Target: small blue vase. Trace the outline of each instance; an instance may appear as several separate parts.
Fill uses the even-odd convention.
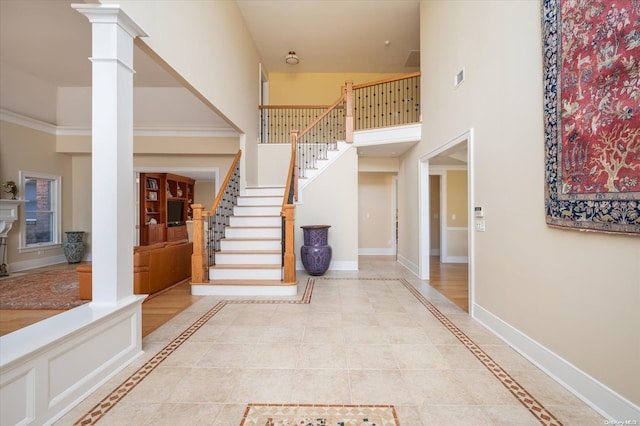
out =
[[[332,253],[332,249],[328,242],[328,233],[329,225],[312,225],[310,226],[302,226],[303,232],[304,244],[301,248],[301,260],[306,271],[313,276],[319,276],[324,274],[328,269],[331,261]]]

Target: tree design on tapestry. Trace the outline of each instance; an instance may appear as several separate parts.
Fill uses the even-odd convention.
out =
[[[607,0],[545,0],[543,6],[543,19],[545,90],[545,133],[547,181],[547,222],[552,225],[613,232],[640,233],[640,0],[619,0],[615,2]]]

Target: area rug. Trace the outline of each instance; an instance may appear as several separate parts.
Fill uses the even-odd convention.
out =
[[[79,296],[79,281],[78,272],[71,270],[54,270],[37,273],[20,275],[0,280],[0,309],[51,309],[66,310],[87,303],[87,300],[81,300]]]
[[[640,99],[640,33],[637,26],[640,19],[640,4],[634,0],[587,0],[581,1],[543,0],[543,47],[544,109],[546,181],[545,204],[547,223],[551,226],[614,233],[640,234],[640,110],[638,106]]]
[[[389,405],[330,405],[308,404],[249,404],[239,426],[332,426],[400,426],[394,406]]]

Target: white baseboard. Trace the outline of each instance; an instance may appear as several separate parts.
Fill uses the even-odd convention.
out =
[[[433,256],[439,256],[440,254],[440,249],[436,248],[436,249],[431,248],[433,249],[430,249],[430,255]]]
[[[362,256],[375,255],[394,255],[395,253],[393,248],[389,247],[390,248],[359,248],[358,250],[358,254]]]
[[[9,272],[15,272],[33,269],[62,263],[66,263],[67,261],[64,255],[60,253],[60,255],[44,257],[39,258],[25,261],[9,263],[8,268]]]
[[[195,285],[191,284],[191,294],[201,296],[243,296],[241,297],[254,296],[277,297],[284,296],[295,296],[298,292],[298,285],[276,285],[272,286],[260,285]]]
[[[494,333],[526,358],[583,401],[610,421],[620,421],[640,419],[640,408],[617,393],[554,353],[482,307],[474,304],[473,308],[474,318]]]
[[[397,262],[399,263],[411,272],[417,276],[419,276],[419,269],[418,265],[417,265],[406,258],[399,254],[397,256]]]
[[[331,261],[329,268],[329,270],[350,271],[358,271],[358,261]],[[301,261],[298,260],[296,263],[296,269],[301,271],[305,269]]]
[[[442,263],[468,263],[468,256],[446,256],[442,258]]]

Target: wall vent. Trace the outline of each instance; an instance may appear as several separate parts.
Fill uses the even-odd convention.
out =
[[[455,76],[454,79],[454,88],[458,87],[458,86],[464,82],[465,76],[465,71],[463,67]]]

